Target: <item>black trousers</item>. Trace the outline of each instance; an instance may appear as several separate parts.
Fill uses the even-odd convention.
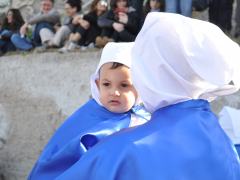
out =
[[[215,24],[221,28],[224,32],[228,32],[231,31],[232,25],[231,21],[232,21],[233,3],[234,0],[212,0],[210,1],[209,10],[209,21]]]
[[[235,19],[236,22],[236,26],[239,30],[240,32],[240,0],[237,0],[236,14]]]

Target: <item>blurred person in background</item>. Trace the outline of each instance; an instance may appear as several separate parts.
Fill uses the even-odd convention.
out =
[[[35,46],[44,46],[50,41],[54,34],[56,30],[55,28],[60,22],[60,16],[57,10],[53,8],[54,4],[54,0],[41,0],[40,8],[40,12],[36,15],[31,18],[22,26],[20,30],[20,34],[17,34],[13,35],[12,39],[15,45],[16,46],[21,50],[28,50],[34,47]],[[33,25],[32,37],[31,42],[28,39],[27,35],[29,31],[29,25]]]
[[[65,42],[66,41],[67,41],[71,33],[75,33],[78,31],[78,27],[80,22],[82,23],[82,19],[80,13],[82,6],[81,7],[82,3],[81,0],[66,0],[64,6],[66,16],[64,17],[62,25],[59,22],[58,26],[54,27],[56,28],[56,33],[53,34],[50,40],[41,47],[37,49],[37,52],[43,52],[47,50],[49,48],[54,47],[58,48],[63,46]]]
[[[140,20],[136,10],[131,6],[130,5],[128,0],[112,0],[110,4],[111,8],[110,10],[105,13],[100,17],[99,16],[98,23],[99,27],[103,28],[103,31],[101,35],[96,38],[96,46],[99,47],[104,47],[107,42],[112,42],[110,41],[119,42],[129,42],[134,41],[137,34],[139,30],[139,24]]]
[[[143,24],[146,17],[149,12],[163,12],[165,8],[165,0],[147,0],[144,6],[143,11],[143,16],[141,21],[141,25]]]
[[[24,21],[20,12],[18,9],[9,9],[6,14],[6,16],[3,21],[2,23],[2,27],[0,33],[0,54],[3,54],[9,51],[13,51],[17,49],[15,47],[11,40],[13,34],[15,33],[19,33],[21,27],[24,23]]]
[[[98,17],[100,16],[107,11],[107,5],[108,7],[107,1],[103,0],[94,0],[91,5],[90,11],[81,18],[79,20],[79,24],[76,31],[71,33],[63,48],[59,49],[59,52],[63,53],[66,52],[71,51],[77,48],[78,48],[80,44],[83,48],[88,47],[94,47],[95,45],[95,41],[96,37],[100,35],[102,31],[102,29],[97,25]]]
[[[143,6],[145,1],[143,0],[130,0],[130,4],[135,10],[136,8],[137,14],[138,14],[140,19],[143,17]]]
[[[232,27],[232,22],[233,4],[234,0],[211,0],[209,4],[209,21],[220,27],[224,32],[230,35],[230,34]]]
[[[240,0],[237,0],[236,13],[235,18],[236,24],[234,37],[237,38],[240,36]]]

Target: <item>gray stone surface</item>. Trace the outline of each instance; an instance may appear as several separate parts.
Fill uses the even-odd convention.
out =
[[[10,128],[5,146],[0,151],[0,180],[3,173],[7,180],[21,180],[26,179],[26,177],[44,146],[57,127],[62,123],[64,119],[68,116],[82,104],[89,99],[90,91],[89,80],[90,74],[94,72],[99,59],[100,51],[94,51],[92,52],[78,52],[66,54],[59,54],[55,52],[40,54],[18,55],[0,57],[0,103],[2,107],[0,111],[4,111],[7,122]]]
[[[0,14],[4,13],[6,10],[10,5],[10,0],[1,0],[0,3]]]
[[[3,149],[3,148],[6,143],[8,135],[9,127],[10,125],[8,120],[7,119],[5,110],[1,104],[0,105],[0,150]]]

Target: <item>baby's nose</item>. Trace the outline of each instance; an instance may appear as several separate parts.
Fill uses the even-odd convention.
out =
[[[113,91],[113,95],[118,96],[120,96],[120,93],[118,89],[114,89]]]

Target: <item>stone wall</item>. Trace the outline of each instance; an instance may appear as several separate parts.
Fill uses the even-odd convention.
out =
[[[24,180],[29,172],[44,146],[55,130],[63,121],[67,117],[81,105],[89,99],[90,94],[89,77],[94,72],[101,52],[97,51],[91,52],[82,52],[65,54],[61,55],[55,52],[41,54],[17,55],[0,57],[0,135],[0,179],[4,174],[5,180]]]

